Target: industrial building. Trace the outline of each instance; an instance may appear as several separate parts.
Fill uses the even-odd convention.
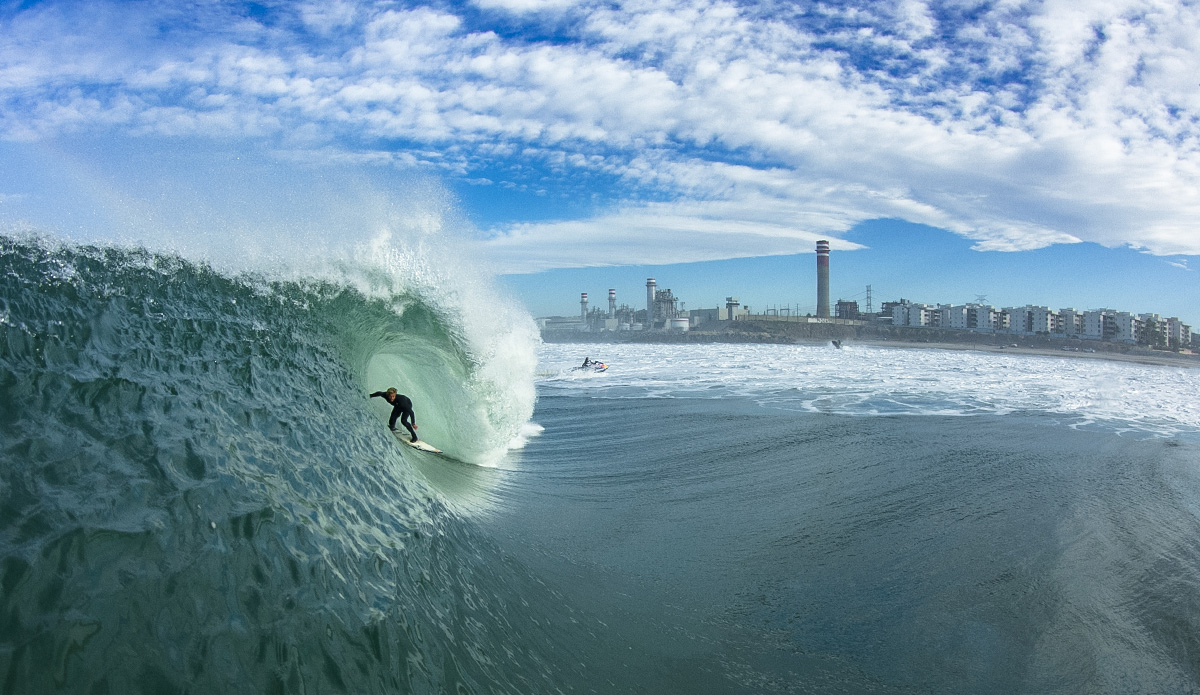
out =
[[[589,298],[587,292],[581,293],[579,320],[572,321],[554,317],[538,320],[543,329],[595,331],[662,330],[686,331],[701,324],[716,321],[743,320],[751,315],[750,306],[742,306],[738,297],[730,296],[726,298],[725,306],[712,309],[698,309],[687,312],[682,311],[680,302],[670,289],[659,289],[656,278],[647,278],[645,310],[635,310],[626,305],[617,306],[616,289],[608,289],[608,312],[589,307]],[[817,276],[817,288],[816,317],[829,319],[829,263],[830,247],[827,239],[816,242]],[[847,320],[856,320],[860,316],[857,303],[839,300],[837,318]],[[775,320],[781,318],[777,310],[773,316],[764,317]]]
[[[543,317],[536,320],[542,331],[582,331],[586,332],[655,330],[662,331],[687,331],[701,324],[719,321],[742,320],[749,316],[749,307],[741,305],[737,297],[727,297],[724,306],[683,311],[681,302],[670,289],[659,289],[655,278],[648,278],[646,284],[646,309],[636,309],[626,304],[618,305],[616,289],[608,289],[607,311],[591,306],[588,293],[584,292],[580,294],[580,311],[577,318],[555,317]]]
[[[829,257],[830,249],[828,241],[819,239],[816,243],[817,283],[817,295],[816,316],[821,319],[830,317],[829,306]]]
[[[655,278],[648,278],[646,285],[647,291],[647,313],[646,328],[651,330],[658,329],[670,329],[687,330],[689,323],[687,316],[680,314],[678,301],[670,289],[658,290]]]
[[[756,316],[734,296],[727,296],[724,306],[683,311],[681,302],[670,289],[659,289],[656,278],[647,278],[645,308],[638,309],[625,304],[618,305],[616,289],[608,289],[607,309],[590,308],[588,293],[581,293],[579,319],[552,317],[537,320],[543,331],[688,331],[708,323],[744,320],[860,324],[865,321],[880,322],[899,327],[925,327],[981,332],[1052,336],[1111,341],[1176,349],[1192,346],[1200,337],[1178,318],[1164,318],[1156,314],[1134,314],[1106,309],[1081,311],[1071,308],[1052,310],[1044,306],[1007,307],[999,309],[981,302],[958,305],[917,303],[904,299],[883,303],[879,315],[871,311],[871,285],[866,286],[866,312],[861,312],[857,301],[838,299],[834,316],[830,317],[830,245],[827,240],[816,241],[816,316],[803,317],[789,308],[768,309]]]
[[[829,315],[829,241],[821,240],[816,243],[817,269],[817,297],[816,318],[803,316],[791,307],[769,308],[756,315],[735,296],[727,296],[723,306],[683,311],[683,302],[669,289],[660,289],[656,278],[647,278],[645,309],[635,309],[625,304],[617,305],[616,289],[608,289],[608,309],[604,311],[590,307],[588,293],[581,293],[579,318],[548,317],[537,319],[543,331],[578,331],[591,332],[614,331],[687,331],[708,323],[746,320],[752,318],[759,321],[823,322],[828,323],[856,322],[863,318],[856,301],[838,300],[836,319]],[[870,288],[868,287],[868,314],[870,305]]]
[[[849,301],[839,299],[836,304],[835,314],[836,318],[852,320],[859,320],[861,315],[857,301]]]

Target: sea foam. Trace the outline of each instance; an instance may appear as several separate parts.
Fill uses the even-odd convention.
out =
[[[1200,435],[1200,409],[1194,397],[1200,390],[1200,370],[1071,357],[987,353],[970,351],[852,346],[839,350],[829,346],[757,344],[644,344],[616,343],[604,345],[545,344],[540,351],[540,387],[555,394],[604,398],[744,398],[770,408],[861,416],[928,415],[949,416],[1044,414],[1070,427],[1099,427],[1149,436]],[[608,372],[581,377],[573,370],[584,351],[610,364]]]

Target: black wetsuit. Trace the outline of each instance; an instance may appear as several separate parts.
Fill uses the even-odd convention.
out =
[[[399,418],[402,425],[407,429],[411,436],[411,441],[417,441],[418,438],[413,425],[415,425],[415,416],[411,400],[407,396],[397,393],[395,401],[392,401],[393,409],[389,421],[389,428],[394,432],[396,428],[396,421]],[[386,401],[387,392],[376,392],[369,395],[372,397],[383,397]]]

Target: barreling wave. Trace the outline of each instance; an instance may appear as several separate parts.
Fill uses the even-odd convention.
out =
[[[205,264],[142,249],[69,246],[43,240],[0,238],[0,636],[0,677],[4,692],[96,689],[120,692],[192,687],[211,692],[327,691],[437,691],[484,680],[516,693],[527,687],[479,646],[502,643],[516,618],[487,596],[532,580],[504,568],[488,541],[404,460],[418,455],[397,444],[383,426],[389,407],[366,394],[392,385],[414,398],[422,435],[463,461],[487,464],[501,455],[533,413],[533,332],[518,321],[499,334],[470,324],[470,310],[431,286],[404,285],[380,268],[341,267],[342,279],[282,279],[223,273]],[[554,673],[536,653],[512,652],[535,673]]]
[[[64,246],[45,241],[2,240],[6,292],[0,299],[0,323],[6,336],[6,360],[14,373],[62,369],[60,389],[106,380],[140,392],[137,407],[127,417],[151,416],[158,405],[180,412],[212,410],[212,399],[236,409],[273,414],[290,428],[305,429],[321,424],[332,438],[377,429],[382,402],[350,404],[370,391],[395,386],[415,401],[423,436],[441,444],[462,461],[487,464],[503,453],[532,413],[535,328],[510,322],[500,334],[477,335],[459,297],[430,286],[403,287],[381,267],[339,267],[335,274],[323,268],[322,277],[281,280],[248,274],[230,277],[206,265],[138,249]],[[75,404],[76,424],[83,425],[88,416]]]

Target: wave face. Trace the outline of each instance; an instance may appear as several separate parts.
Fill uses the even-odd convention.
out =
[[[358,288],[339,281],[287,281],[223,274],[208,266],[136,249],[77,247],[0,237],[0,677],[3,691],[140,692],[187,688],[209,692],[341,691],[362,692],[432,691],[482,681],[516,692],[555,671],[539,654],[519,645],[500,658],[480,646],[502,644],[523,623],[488,595],[526,594],[529,578],[506,565],[455,502],[435,493],[408,451],[385,431],[388,406],[366,394],[393,385],[413,398],[422,436],[463,461],[487,464],[501,455],[533,413],[533,328],[488,336],[469,323],[469,312],[426,288],[401,288],[375,270],[358,273]],[[478,482],[487,469],[454,463],[462,508],[479,508],[488,497]]]

